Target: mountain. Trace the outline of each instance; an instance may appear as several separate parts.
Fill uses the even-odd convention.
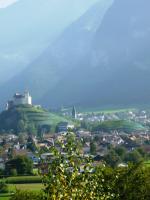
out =
[[[0,88],[1,98],[0,100],[4,102],[16,91],[21,91],[27,88],[31,92],[35,100],[35,103],[45,103],[42,101],[40,101],[45,94],[51,89],[55,87],[71,69],[75,67],[77,62],[86,54],[85,50],[91,42],[94,34],[101,22],[103,16],[104,16],[105,12],[110,4],[111,0],[107,3],[103,0],[98,3],[92,7],[89,11],[65,30],[58,40],[48,47],[44,53],[30,65],[21,73],[9,81]],[[89,32],[89,27],[92,29]],[[81,56],[81,51],[83,52]],[[72,60],[73,55],[74,59]],[[69,61],[69,57],[71,58]]]
[[[149,87],[150,83],[149,74],[150,76],[150,60],[149,56],[150,46],[150,20],[149,22],[150,15],[149,10],[150,2],[147,0],[115,0],[114,2],[110,1],[101,1],[93,7],[82,17],[66,29],[59,39],[54,43],[30,66],[21,74],[5,85],[5,89],[0,89],[2,96],[6,97],[5,93],[15,92],[15,86],[18,90],[22,90],[26,87],[30,89],[37,102],[48,106],[69,105],[93,106],[108,105],[121,105],[144,104],[149,103],[150,99]]]
[[[0,82],[1,83],[13,77],[17,73],[26,67],[31,62],[38,57],[41,53],[51,42],[55,40],[62,31],[75,20],[79,18],[96,0],[93,1],[89,0],[51,0],[19,0],[10,6],[2,9],[0,9],[0,22],[1,26],[0,37]],[[1,1],[1,5],[5,5],[8,3],[12,3],[12,1]]]
[[[149,10],[150,2],[147,0],[132,1],[126,0],[116,0],[104,16],[102,23],[94,35],[88,51],[85,56],[83,56],[75,67],[65,77],[53,90],[48,92],[43,99],[48,99],[47,104],[51,101],[52,103],[75,104],[87,106],[120,105],[124,106],[133,105],[149,104],[150,100],[149,86],[150,84],[150,60],[149,56],[150,46],[150,23],[149,19],[150,15]],[[53,103],[50,99],[51,92],[53,95]]]

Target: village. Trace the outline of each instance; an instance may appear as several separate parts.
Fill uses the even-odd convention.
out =
[[[145,111],[133,111],[123,112],[109,113],[91,114],[81,113],[77,112],[74,105],[70,113],[62,113],[62,115],[68,115],[74,121],[70,122],[62,121],[57,124],[57,129],[52,133],[48,132],[45,128],[41,129],[37,134],[35,131],[33,135],[32,131],[16,134],[11,133],[7,134],[6,132],[0,134],[0,169],[5,170],[5,166],[7,165],[8,161],[18,156],[25,156],[32,161],[35,170],[43,160],[45,161],[53,155],[49,152],[51,147],[58,147],[58,142],[65,144],[67,135],[70,133],[74,134],[78,141],[80,141],[81,145],[80,154],[85,155],[91,156],[94,160],[100,163],[103,162],[110,152],[110,150],[114,151],[119,148],[123,148],[126,152],[126,154],[133,152],[137,149],[142,149],[146,156],[150,154],[150,133],[147,125],[147,129],[131,130],[129,134],[123,129],[115,127],[106,129],[102,127],[96,129],[92,124],[96,122],[108,122],[112,120],[131,120],[135,122],[139,122],[144,125],[150,121],[150,113]],[[23,95],[16,93],[13,101],[9,101],[7,105],[6,110],[8,110],[15,106],[26,105],[32,105],[32,98],[29,94],[29,92],[25,92],[25,94]],[[124,159],[122,162],[121,160],[116,162],[119,164],[124,164]],[[84,125],[88,122],[89,126]],[[77,120],[77,124],[72,122],[76,122]]]
[[[58,142],[65,143],[67,134],[73,131],[76,137],[82,144],[81,151],[81,155],[87,155],[92,156],[95,160],[99,162],[103,161],[103,159],[108,153],[111,147],[113,149],[123,147],[127,152],[131,152],[138,148],[142,148],[145,154],[150,154],[150,133],[141,133],[137,134],[137,133],[128,134],[115,131],[111,133],[106,133],[102,132],[101,134],[94,133],[84,130],[77,130],[71,129],[67,123],[60,123],[60,130],[58,133],[50,134],[43,134],[40,138],[36,136],[26,134],[17,136],[12,134],[6,135],[0,135],[0,167],[3,171],[5,168],[5,164],[11,159],[18,156],[25,156],[29,158],[33,162],[34,168],[37,168],[41,161],[45,160],[52,156],[50,152],[51,147],[57,147]],[[63,154],[63,149],[62,152]]]

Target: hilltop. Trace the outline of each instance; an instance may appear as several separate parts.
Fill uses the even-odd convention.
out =
[[[54,113],[48,111],[40,107],[38,107],[30,105],[17,105],[19,106],[15,106],[8,110],[4,111],[0,114],[0,130],[2,131],[4,130],[9,132],[12,130],[16,133],[26,131],[28,130],[29,132],[32,131],[34,132],[39,128],[43,126],[48,127],[50,132],[55,130],[56,125],[60,122],[67,122],[71,121],[67,119]]]

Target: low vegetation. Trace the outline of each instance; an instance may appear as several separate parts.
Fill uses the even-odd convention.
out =
[[[5,179],[5,182],[9,184],[30,184],[34,183],[34,184],[38,183],[42,183],[42,178],[39,176],[19,176],[15,177],[9,177]]]

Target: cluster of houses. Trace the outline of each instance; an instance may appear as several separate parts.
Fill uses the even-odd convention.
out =
[[[64,142],[65,142],[67,133],[62,124],[61,123],[61,127],[62,131],[58,133],[54,134],[46,134],[44,135],[42,140],[37,138],[35,135],[30,138],[30,142],[32,141],[36,147],[34,151],[28,148],[29,139],[28,137],[30,136],[25,136],[23,140],[22,137],[14,135],[6,135],[0,136],[0,144],[1,148],[0,155],[0,168],[5,168],[5,163],[13,156],[24,155],[31,159],[32,160],[35,167],[38,165],[41,159],[45,159],[50,156],[52,156],[49,152],[49,148],[53,146],[57,145],[57,141]],[[98,155],[102,156],[106,154],[110,145],[114,147],[116,147],[122,145],[126,146],[129,150],[131,150],[138,146],[140,146],[144,147],[147,152],[150,153],[150,134],[146,133],[140,134],[135,133],[128,135],[124,133],[118,133],[114,131],[113,133],[109,134],[92,134],[91,132],[82,130],[79,130],[75,133],[77,138],[81,141],[83,141],[82,152],[85,155],[90,154],[90,144],[93,140],[96,146],[96,151],[95,156]],[[36,156],[40,154],[40,156]]]
[[[135,109],[127,110],[123,110],[108,112],[76,112],[75,106],[74,108],[74,113],[75,118],[81,121],[94,122],[102,122],[112,120],[130,120],[144,124],[149,123],[150,123],[150,111],[148,110],[141,110]],[[67,116],[71,116],[73,113],[73,109],[72,112],[68,112],[68,111],[63,112],[64,115]]]

